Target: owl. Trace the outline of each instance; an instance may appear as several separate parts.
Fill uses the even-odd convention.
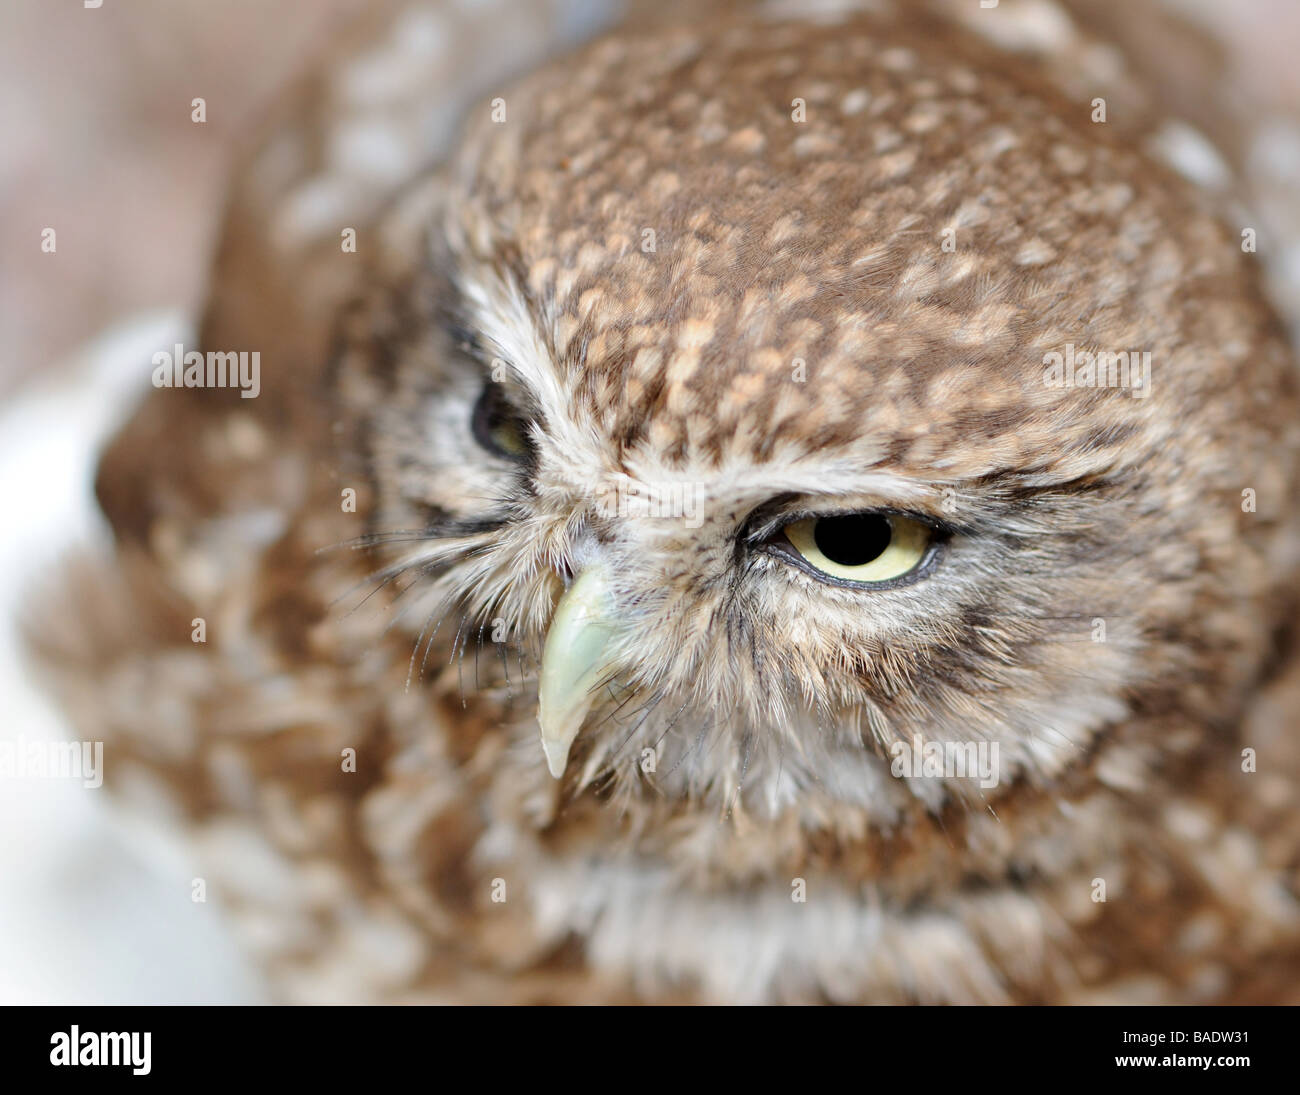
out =
[[[1296,632],[1300,569],[1300,423],[1295,360],[1239,221],[1235,152],[1215,150],[1213,114],[1170,123],[1189,86],[1130,64],[1123,34],[1051,4],[1006,2],[985,11],[968,4],[748,5],[642,11],[578,48],[476,89],[449,148],[434,147],[429,73],[408,58],[441,9],[420,4],[360,36],[277,125],[236,180],[197,349],[260,355],[258,391],[200,384],[154,390],[103,456],[96,491],[115,533],[115,555],[65,568],[37,645],[76,725],[105,744],[108,783],[186,829],[194,860],[281,1000],[355,1002],[949,1003],[1294,1002],[1300,939]],[[380,122],[363,113],[377,74],[411,70],[411,83]]]

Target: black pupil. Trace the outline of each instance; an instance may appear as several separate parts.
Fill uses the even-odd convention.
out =
[[[814,527],[813,534],[817,547],[831,561],[843,566],[861,566],[878,558],[889,546],[892,535],[891,525],[885,516],[876,514],[862,514],[819,519]]]

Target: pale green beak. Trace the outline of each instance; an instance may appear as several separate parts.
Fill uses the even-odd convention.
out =
[[[614,630],[614,604],[606,574],[598,565],[582,572],[563,594],[555,610],[545,642],[539,681],[539,721],[542,743],[550,772],[557,780],[564,773],[570,748],[595,700],[593,689],[607,676],[610,666],[606,653]]]

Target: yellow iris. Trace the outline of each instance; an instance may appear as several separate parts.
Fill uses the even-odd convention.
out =
[[[830,576],[847,581],[868,583],[888,581],[906,575],[924,559],[933,537],[933,530],[925,524],[894,514],[868,513],[805,518],[787,525],[783,531],[790,544],[812,567]]]

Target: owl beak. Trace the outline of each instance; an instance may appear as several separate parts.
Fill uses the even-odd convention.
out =
[[[610,666],[606,654],[614,629],[614,603],[606,573],[597,565],[582,572],[563,594],[553,616],[544,646],[539,685],[539,721],[542,743],[551,775],[558,779],[564,773],[570,748],[595,700],[594,691],[608,673]]]

